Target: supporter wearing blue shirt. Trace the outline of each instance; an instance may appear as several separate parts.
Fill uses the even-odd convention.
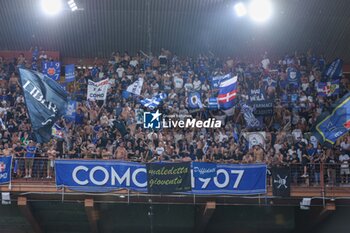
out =
[[[26,147],[25,162],[25,178],[31,178],[32,173],[32,169],[34,161],[34,159],[37,148],[34,141],[30,140],[29,143],[30,144]]]

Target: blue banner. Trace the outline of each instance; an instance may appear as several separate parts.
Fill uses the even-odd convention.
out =
[[[318,119],[314,131],[314,136],[318,139],[321,144],[332,145],[335,143],[338,138],[347,133],[350,129],[350,93],[349,93],[334,104],[332,112],[325,112],[321,114]]]
[[[12,160],[12,156],[2,156],[4,157],[0,157],[0,184],[2,184],[9,183],[11,180],[11,172]]]
[[[50,61],[48,62],[43,62],[42,67],[42,73],[47,76],[56,81],[60,79],[60,74],[61,66],[60,62]]]
[[[91,192],[104,192],[113,191],[119,189],[128,189],[141,192],[147,192],[147,173],[145,164],[130,162],[107,161],[95,160],[55,160],[56,186],[66,186],[73,190]],[[192,174],[191,182],[192,190],[184,193],[189,194],[201,194],[205,195],[218,194],[230,194],[234,195],[249,194],[261,194],[266,193],[266,164],[249,164],[245,165],[223,164],[217,164],[215,176],[211,177],[202,176],[196,177]],[[198,167],[202,167],[206,165],[201,166],[194,162],[191,166]]]
[[[71,122],[74,122],[76,117],[76,114],[77,102],[73,100],[69,100],[71,101],[68,101],[65,117],[65,119],[66,119]]]
[[[71,65],[66,65],[65,68],[65,81],[66,83],[73,82],[75,79],[75,68],[74,64],[69,64]]]

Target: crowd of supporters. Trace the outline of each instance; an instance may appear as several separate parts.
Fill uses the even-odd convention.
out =
[[[117,52],[113,53],[108,62],[88,68],[76,68],[76,81],[68,85],[71,99],[78,101],[77,111],[75,121],[69,121],[62,118],[57,124],[65,130],[64,139],[54,138],[47,144],[37,144],[31,130],[30,120],[27,114],[18,74],[18,67],[31,67],[31,60],[22,56],[10,60],[0,59],[0,115],[1,121],[0,150],[2,155],[11,155],[28,159],[18,161],[16,174],[28,178],[34,175],[32,157],[48,158],[34,165],[34,169],[42,168],[47,169],[46,176],[51,178],[55,158],[110,159],[144,162],[157,161],[208,161],[224,163],[266,163],[270,165],[280,165],[299,166],[292,172],[293,178],[312,176],[313,182],[318,183],[320,179],[320,163],[333,164],[327,167],[329,182],[335,182],[336,178],[342,182],[348,182],[349,168],[350,136],[346,135],[339,140],[333,148],[322,147],[311,133],[311,129],[320,113],[330,108],[331,104],[348,92],[349,81],[344,75],[340,80],[339,94],[329,97],[318,96],[316,88],[322,77],[322,72],[326,65],[325,59],[312,52],[288,54],[278,59],[270,60],[267,52],[256,62],[229,57],[224,59],[216,57],[212,54],[195,57],[179,57],[169,51],[162,49],[160,56],[152,56],[141,52],[134,55]],[[159,130],[143,129],[143,113],[148,110],[139,103],[140,98],[150,98],[160,93],[166,93],[167,97],[158,107],[160,112],[168,115],[177,114],[179,118],[189,116],[203,120],[212,117],[221,121],[223,126],[218,129],[175,128]],[[216,91],[210,86],[210,77],[228,74],[238,75],[238,93],[234,115],[230,116],[219,110],[206,109],[210,97],[215,96]],[[259,117],[259,127],[248,127],[241,111],[241,103],[246,103],[249,98],[249,89],[261,89],[266,98],[273,101],[273,114]],[[110,85],[106,101],[86,101],[87,80],[99,81],[108,77]],[[250,148],[242,134],[248,131],[264,131],[266,136],[264,144],[256,145]],[[144,81],[141,96],[125,98],[122,94],[138,77],[143,77]],[[204,107],[196,110],[189,108],[187,98],[191,91],[199,91]],[[287,81],[289,67],[297,70],[301,76],[292,84]],[[41,61],[50,59],[44,51],[40,53],[38,65],[39,71]],[[337,165],[340,169],[340,173],[334,172]]]

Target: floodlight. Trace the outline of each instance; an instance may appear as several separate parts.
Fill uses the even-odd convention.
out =
[[[272,5],[270,1],[271,0],[252,0],[252,1],[249,6],[249,14],[252,19],[257,22],[264,22],[270,18],[272,14]]]
[[[234,7],[234,9],[236,13],[237,16],[240,17],[245,16],[247,14],[247,10],[245,6],[242,2],[238,2],[240,3],[236,3]]]
[[[63,6],[62,1],[63,0],[41,0],[41,5],[44,12],[49,15],[56,15],[60,12],[61,12]]]

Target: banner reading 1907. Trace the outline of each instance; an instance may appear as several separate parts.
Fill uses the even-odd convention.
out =
[[[220,194],[245,195],[249,194],[253,195],[266,193],[266,164],[248,164],[244,165],[228,164],[218,164],[214,165],[207,163],[193,162],[189,164],[191,169],[187,171],[183,163],[173,164],[173,168],[161,169],[162,164],[165,166],[170,163],[156,163],[157,168],[153,166],[153,171],[147,170],[147,164],[130,162],[91,160],[56,160],[55,164],[56,180],[56,186],[67,187],[73,190],[89,192],[108,192],[120,189],[127,189],[142,192],[151,192],[156,190],[149,190],[148,180],[153,180],[152,187],[158,186],[156,192],[179,192],[187,194],[198,194],[207,195]],[[147,173],[150,172],[154,175],[158,174],[162,175],[158,172],[167,170],[172,171],[171,175],[163,177],[148,177]],[[190,173],[190,187],[188,187],[187,177]],[[175,190],[169,187],[176,182]],[[170,189],[160,190],[159,185]],[[175,174],[174,169],[177,169],[176,174]]]

